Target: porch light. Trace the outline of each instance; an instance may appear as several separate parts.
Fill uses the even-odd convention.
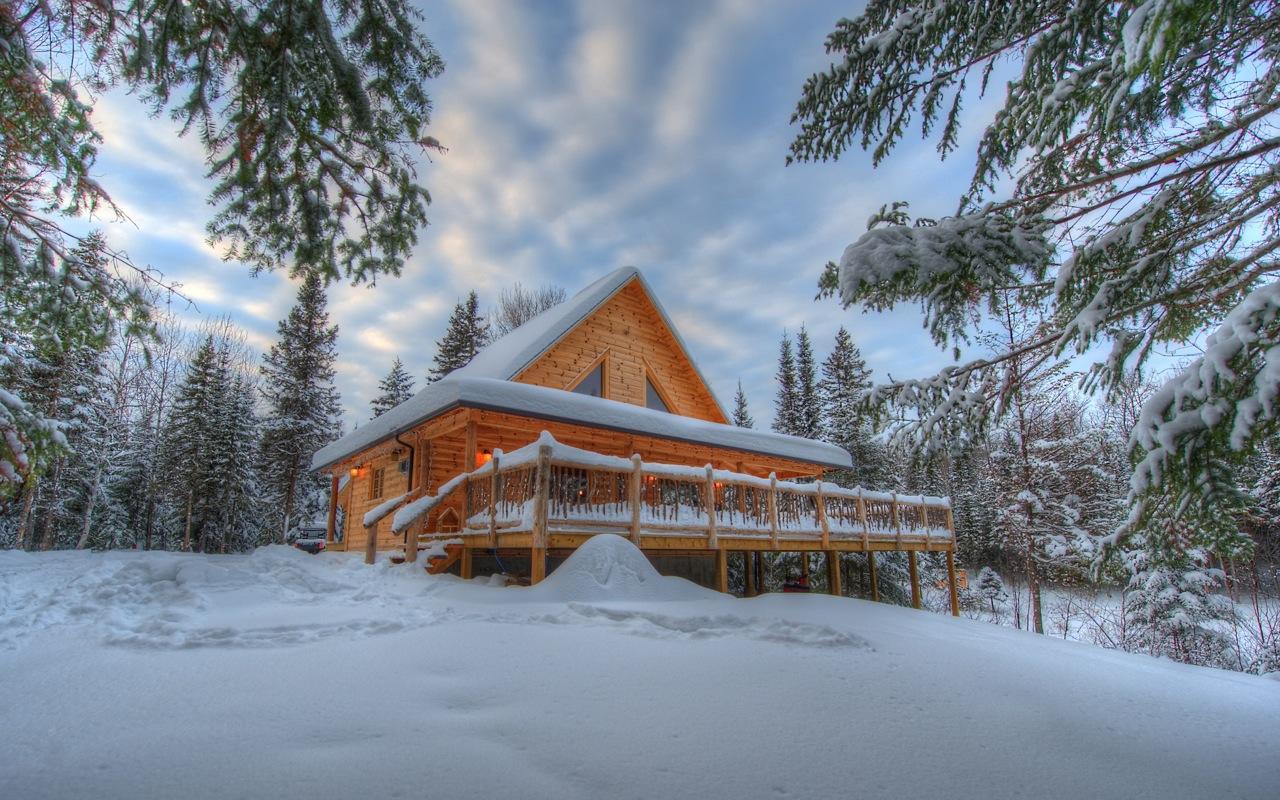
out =
[[[492,461],[493,455],[487,448],[477,453],[475,461],[475,467],[479,468]]]
[[[349,471],[351,478],[357,478],[360,470],[359,466],[352,466]]]

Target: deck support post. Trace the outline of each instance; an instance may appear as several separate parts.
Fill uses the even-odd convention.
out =
[[[365,526],[366,539],[365,554],[365,564],[370,565],[374,564],[376,560],[377,544],[376,535],[377,537],[377,524],[370,526]]]
[[[950,608],[952,616],[958,617],[960,614],[959,602],[957,586],[954,549],[946,550],[946,559],[949,590]]]
[[[867,557],[869,581],[870,583],[871,601],[878,602],[880,598],[879,594],[877,572],[875,558],[875,552],[868,550],[866,553]]]
[[[757,593],[756,589],[755,570],[753,561],[754,552],[749,550],[743,550],[744,570],[744,597],[754,597]]]
[[[721,548],[715,549],[716,575],[716,590],[722,593],[728,593],[729,589],[728,582],[728,552]]]
[[[839,551],[829,550],[826,553],[826,561],[828,580],[828,590],[831,595],[839,596],[843,595],[840,564],[840,555]]]
[[[469,580],[473,578],[473,549],[469,547],[464,546],[461,558],[460,571],[461,578],[465,580]]]
[[[546,572],[547,527],[551,462],[551,445],[543,444],[539,446],[536,473],[536,491],[534,503],[534,516],[532,530],[530,578],[530,585],[535,585],[545,578]]]
[[[911,601],[913,609],[920,609],[922,605],[921,596],[921,589],[919,580],[917,552],[914,550],[908,550],[908,562],[911,591]]]
[[[640,529],[641,513],[642,465],[641,456],[636,452],[631,456],[632,468],[629,478],[628,490],[630,511],[630,520],[629,533],[631,541],[636,547],[640,547],[641,542]]]
[[[335,542],[336,518],[338,502],[339,481],[338,472],[334,471],[331,477],[331,487],[326,527],[326,546]]]
[[[797,554],[800,555],[800,578],[802,583],[807,587],[810,576],[809,551],[801,551]]]

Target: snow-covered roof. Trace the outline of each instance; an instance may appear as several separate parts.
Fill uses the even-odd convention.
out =
[[[555,345],[581,322],[606,303],[634,278],[639,282],[723,415],[727,420],[729,416],[702,374],[673,322],[641,272],[636,267],[623,267],[595,281],[564,302],[545,311],[479,351],[470,363],[450,374],[457,377],[511,380]]]
[[[464,375],[464,368],[423,389],[413,397],[314,454],[312,469],[322,469],[360,452],[455,407],[477,408],[628,432],[806,462],[834,468],[851,467],[850,455],[843,449],[824,442],[686,417],[625,403],[547,387],[519,383],[508,380]]]

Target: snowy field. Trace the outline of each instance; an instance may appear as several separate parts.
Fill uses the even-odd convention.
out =
[[[0,798],[315,798],[390,797],[709,798],[855,797],[1280,798],[1280,681],[1165,662],[935,614],[828,596],[771,595],[749,600],[727,598],[675,578],[661,578],[622,538],[598,537],[537,588],[502,588],[385,564],[365,568],[355,554],[310,555],[278,546],[235,557],[123,552],[0,553]]]

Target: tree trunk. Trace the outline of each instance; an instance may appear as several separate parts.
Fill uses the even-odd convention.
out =
[[[1030,600],[1030,617],[1035,633],[1044,634],[1041,600],[1041,595],[1037,567],[1034,552],[1034,539],[1029,536],[1026,567]]]
[[[24,549],[27,544],[27,535],[35,493],[36,479],[29,476],[23,485],[22,503],[19,515],[15,545],[16,549]]]
[[[43,522],[42,526],[40,548],[46,551],[53,549],[57,539],[57,528],[56,521],[57,501],[62,492],[61,477],[61,472],[63,465],[63,460],[59,459],[55,462],[51,477],[48,505],[43,516]]]
[[[86,505],[81,533],[76,545],[76,550],[83,550],[86,546],[90,535],[92,514],[95,506],[98,494],[100,481],[103,469],[100,464],[92,481],[88,499]]]
[[[189,491],[186,513],[185,526],[182,550],[190,553],[191,547],[192,514],[193,498],[193,491]]]

